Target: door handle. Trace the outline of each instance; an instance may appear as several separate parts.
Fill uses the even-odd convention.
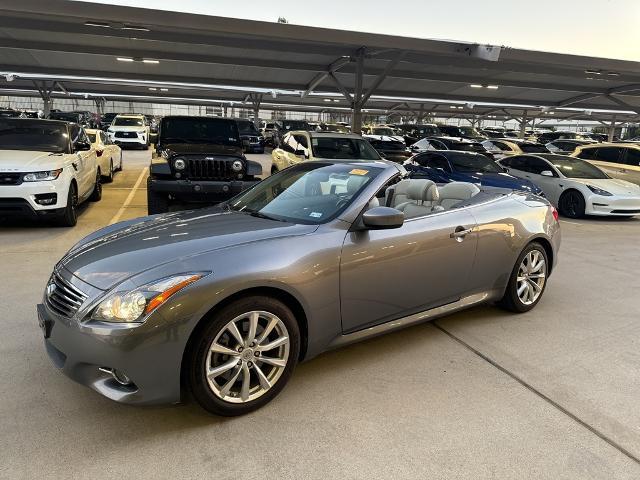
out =
[[[458,226],[453,233],[450,234],[450,238],[457,239],[455,240],[460,241],[464,240],[465,236],[473,232],[473,227],[471,228],[466,229],[462,226]]]

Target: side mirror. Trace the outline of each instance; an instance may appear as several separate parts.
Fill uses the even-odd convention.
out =
[[[299,149],[294,152],[294,154],[297,156],[301,156],[299,157],[307,158],[307,154],[304,150],[300,149]]]
[[[398,228],[402,226],[404,221],[404,213],[393,208],[388,207],[378,206],[370,209],[365,212],[362,217],[365,228],[373,230]]]
[[[158,140],[158,134],[156,133],[150,133],[149,138],[150,143],[155,144],[157,144]]]
[[[548,170],[545,170],[540,173],[541,176],[549,177],[553,177],[554,176],[552,171]]]
[[[91,143],[79,141],[74,144],[74,149],[77,151],[86,151],[90,150],[91,146]]]
[[[506,173],[510,172],[509,171],[509,168],[504,166],[501,166],[502,170]]]

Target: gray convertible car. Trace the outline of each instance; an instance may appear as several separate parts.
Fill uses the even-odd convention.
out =
[[[514,312],[527,312],[539,302],[557,259],[560,236],[556,210],[544,199],[530,194],[479,188],[475,184],[454,182],[440,187],[429,180],[407,178],[402,166],[385,161],[318,161],[299,164],[270,177],[225,204],[206,209],[153,216],[115,224],[98,231],[79,242],[56,265],[37,311],[46,349],[54,364],[71,378],[116,401],[131,404],[177,403],[189,392],[208,411],[222,415],[242,415],[271,401],[284,388],[297,363],[324,351],[482,303],[495,302]]]

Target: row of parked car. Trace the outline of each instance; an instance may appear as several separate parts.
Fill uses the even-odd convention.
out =
[[[310,131],[294,131],[286,134],[281,145],[272,152],[273,163],[272,174],[303,161],[326,159],[371,159],[378,156],[401,163],[410,171],[413,178],[425,178],[440,184],[455,182],[466,182],[488,187],[525,191],[546,197],[567,217],[575,218],[587,215],[603,215],[632,216],[640,214],[640,145],[632,143],[582,143],[569,155],[551,152],[547,146],[519,139],[496,139],[474,142],[467,139],[450,137],[429,137],[421,139],[408,149],[409,158],[392,154],[387,155],[388,150],[381,149],[367,136]],[[387,139],[386,143],[400,142],[396,139]]]

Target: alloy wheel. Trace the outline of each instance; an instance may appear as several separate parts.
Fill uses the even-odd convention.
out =
[[[525,305],[530,305],[537,301],[543,291],[546,278],[547,268],[544,256],[537,250],[531,250],[523,259],[519,267],[516,284],[517,284],[517,294],[520,301]]]
[[[286,367],[290,348],[290,339],[286,326],[278,316],[266,311],[251,311],[237,316],[223,327],[209,346],[205,362],[205,373],[209,387],[218,398],[231,403],[246,403],[261,397],[278,381]]]

